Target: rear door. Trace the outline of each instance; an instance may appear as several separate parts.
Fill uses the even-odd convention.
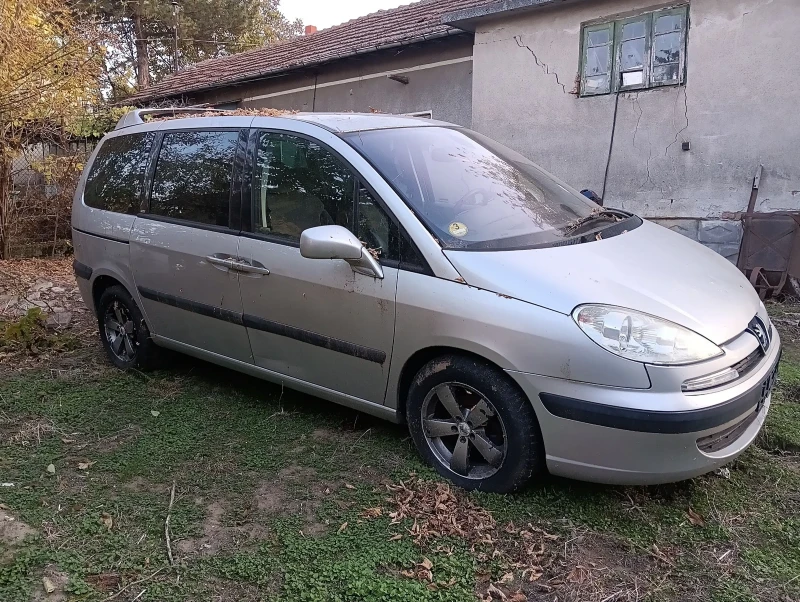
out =
[[[238,236],[240,228],[241,174],[248,131],[243,128],[227,129],[207,129],[167,130],[159,138],[148,180],[150,193],[145,213],[139,215],[134,223],[130,245],[131,260],[135,281],[152,331],[162,337],[244,362],[251,362],[250,346],[242,321],[242,308],[237,272],[231,269],[231,262],[238,256]]]
[[[246,227],[240,243],[240,257],[266,272],[240,276],[244,317],[256,365],[318,386],[375,403],[383,403],[393,343],[398,269],[390,257],[397,228],[378,204],[375,197],[343,159],[317,139],[289,132],[253,131],[254,160],[251,213],[242,217]],[[302,258],[298,243],[303,230],[316,226],[337,224],[349,229],[383,258],[383,280],[354,272],[348,262]],[[362,210],[356,215],[356,199]]]

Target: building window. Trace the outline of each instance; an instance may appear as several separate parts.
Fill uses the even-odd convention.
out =
[[[688,6],[681,6],[619,19],[612,21],[584,25],[582,29],[581,78],[581,96],[588,96],[620,91],[642,89],[683,83],[685,77],[686,41]]]

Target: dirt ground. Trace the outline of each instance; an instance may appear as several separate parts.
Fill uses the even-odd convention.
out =
[[[94,319],[79,299],[69,260],[0,263],[0,322],[10,323],[37,307],[45,313],[34,343],[0,347],[0,599],[4,602],[70,600],[109,601],[263,600],[354,601],[530,601],[633,602],[642,600],[800,602],[800,310],[790,303],[768,305],[785,345],[779,385],[762,439],[723,471],[678,484],[655,487],[605,487],[544,476],[519,494],[505,496],[464,492],[449,486],[419,460],[404,428],[191,359],[173,358],[162,371],[125,374],[109,367],[100,350]],[[71,313],[70,319],[48,320],[53,313]]]

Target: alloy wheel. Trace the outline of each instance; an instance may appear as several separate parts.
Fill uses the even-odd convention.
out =
[[[104,326],[105,334],[112,352],[118,359],[124,362],[130,362],[135,358],[137,345],[134,324],[131,314],[126,306],[116,299],[107,307],[104,317]]]
[[[506,430],[499,413],[486,397],[468,385],[454,382],[449,382],[438,385],[429,392],[422,405],[422,430],[430,449],[442,464],[458,475],[471,479],[485,479],[495,474],[501,467],[505,459],[507,448]]]

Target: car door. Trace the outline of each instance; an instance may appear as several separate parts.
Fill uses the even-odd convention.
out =
[[[136,217],[130,242],[130,257],[137,289],[152,331],[158,336],[195,348],[249,363],[251,359],[249,340],[242,322],[242,309],[237,272],[232,269],[232,261],[237,257],[241,201],[241,172],[248,133],[247,129],[167,130],[161,136],[151,174],[149,202],[146,212]]]
[[[355,272],[344,260],[307,259],[300,255],[299,240],[303,229],[334,224],[348,228],[365,243],[387,247],[374,251],[385,256],[389,253],[389,219],[347,163],[318,140],[296,134],[254,130],[252,143],[254,150],[251,214],[243,219],[250,231],[241,233],[240,258],[270,272],[240,275],[244,317],[256,366],[373,403],[383,403],[392,350],[394,332],[397,265],[388,260],[383,264],[383,279]],[[362,206],[360,221],[356,214],[355,200]],[[368,218],[375,222],[371,229]]]

